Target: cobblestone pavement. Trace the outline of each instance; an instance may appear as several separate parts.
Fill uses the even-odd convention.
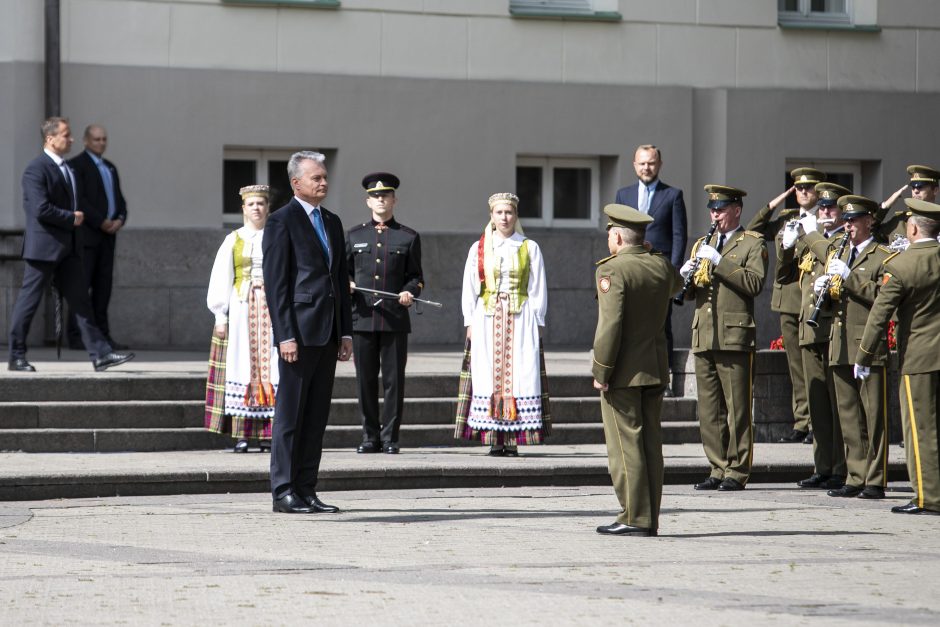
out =
[[[344,509],[336,515],[272,515],[266,494],[201,495],[14,502],[0,503],[0,604],[5,624],[141,625],[214,624],[316,624],[503,625],[744,624],[935,625],[940,623],[940,517],[892,515],[888,509],[911,498],[905,484],[892,485],[886,501],[839,500],[787,485],[761,484],[739,493],[695,493],[687,486],[666,486],[660,538],[600,537],[593,528],[613,521],[617,501],[608,487],[399,490],[323,493],[323,499]]]

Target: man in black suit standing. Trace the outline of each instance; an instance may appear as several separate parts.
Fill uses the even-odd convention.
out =
[[[106,338],[91,319],[91,309],[80,256],[82,235],[78,229],[86,217],[76,204],[81,189],[73,172],[64,159],[73,142],[68,118],[52,117],[43,122],[41,127],[45,151],[27,166],[22,178],[26,219],[22,254],[25,264],[23,282],[11,315],[9,371],[36,371],[26,359],[26,340],[31,323],[46,287],[53,280],[75,314],[82,341],[91,358],[96,371],[102,371],[130,360],[134,353],[115,353]]]
[[[324,433],[328,420],[337,359],[345,362],[352,356],[352,327],[349,284],[343,228],[339,217],[320,206],[328,192],[328,177],[323,154],[303,151],[293,154],[288,163],[288,172],[295,198],[269,216],[263,235],[263,274],[275,341],[278,345],[280,382],[276,400],[271,452],[271,482],[274,512],[288,513],[338,512],[338,508],[324,503],[315,494]]]
[[[618,190],[615,203],[635,208],[653,218],[653,222],[646,228],[646,241],[650,242],[653,248],[663,253],[671,262],[674,267],[679,268],[684,263],[687,240],[687,217],[682,190],[670,186],[659,180],[659,174],[662,164],[661,152],[655,145],[645,144],[636,148],[633,165],[638,179],[636,183]],[[672,371],[673,349],[673,335],[671,325],[671,302],[665,323],[670,371]],[[672,396],[671,386],[667,386],[665,396]]]
[[[83,138],[85,150],[68,162],[75,174],[80,192],[78,206],[86,215],[81,227],[83,242],[83,261],[91,300],[94,322],[104,334],[113,348],[122,349],[127,347],[116,344],[111,337],[107,311],[112,291],[112,282],[117,232],[125,225],[127,216],[126,202],[122,193],[118,173],[113,163],[103,157],[108,141],[107,131],[102,125],[93,124],[86,127]],[[70,348],[77,349],[83,348],[74,312],[69,310],[68,343]]]

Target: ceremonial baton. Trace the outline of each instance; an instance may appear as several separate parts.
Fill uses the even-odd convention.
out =
[[[392,298],[397,301],[399,297],[399,294],[385,291],[366,288],[356,286],[351,289],[358,291],[387,298]],[[442,303],[414,297],[414,301],[438,308],[442,308],[443,307]]]

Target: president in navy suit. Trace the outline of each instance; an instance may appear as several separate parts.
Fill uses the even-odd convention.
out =
[[[615,203],[635,208],[653,218],[653,222],[648,225],[646,231],[646,239],[654,249],[663,253],[671,262],[674,267],[679,268],[684,264],[687,239],[687,217],[682,191],[659,180],[659,174],[662,163],[661,151],[654,145],[646,144],[638,147],[635,152],[633,166],[639,181],[617,191]],[[672,371],[673,347],[673,336],[671,326],[671,302],[665,326],[670,366]],[[671,389],[667,386],[667,396],[671,395]]]
[[[82,241],[80,228],[85,217],[78,204],[81,189],[74,172],[64,159],[73,142],[68,118],[52,117],[42,123],[43,153],[29,163],[22,177],[24,208],[26,215],[22,256],[25,264],[22,285],[11,313],[9,370],[30,372],[36,370],[26,359],[26,341],[31,323],[47,286],[53,281],[75,314],[82,341],[91,358],[97,372],[133,359],[134,353],[115,353],[103,333],[94,323],[81,258]]]
[[[343,225],[339,218],[321,205],[328,192],[328,178],[324,155],[315,152],[303,151],[293,154],[288,163],[288,173],[295,196],[290,202],[271,214],[265,226],[262,245],[265,293],[279,355],[279,386],[276,397],[272,437],[270,474],[274,511],[285,513],[337,512],[338,508],[324,503],[317,497],[316,490],[324,434],[330,409],[337,360],[346,361],[352,356],[352,328],[351,301]]]

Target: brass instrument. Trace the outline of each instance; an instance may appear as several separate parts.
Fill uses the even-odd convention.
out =
[[[701,259],[697,258],[689,273],[686,278],[681,292],[671,300],[676,305],[681,306],[684,304],[687,293],[691,290],[694,283],[694,276],[701,263]],[[712,223],[708,232],[702,241],[706,244],[711,238],[717,229],[718,225],[717,221]]]
[[[829,298],[829,291],[832,281],[832,275],[828,275],[829,279],[825,284],[823,289],[817,298],[813,312],[809,319],[805,323],[812,328],[818,328],[819,325],[818,320],[821,310]],[[847,231],[843,236],[838,247],[834,258],[841,258],[849,241],[849,234]]]

